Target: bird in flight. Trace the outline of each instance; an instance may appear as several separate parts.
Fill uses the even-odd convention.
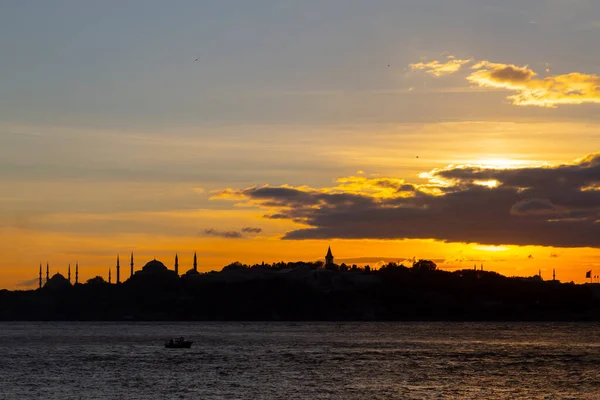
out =
[[[197,58],[196,57],[195,62],[199,61],[199,58]]]

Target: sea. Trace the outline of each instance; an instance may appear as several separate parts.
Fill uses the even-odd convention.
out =
[[[600,399],[600,323],[515,323],[367,322],[363,323],[305,322],[158,323],[0,322],[0,399],[334,399]],[[168,349],[163,346],[166,338],[184,336],[194,342],[190,349]]]

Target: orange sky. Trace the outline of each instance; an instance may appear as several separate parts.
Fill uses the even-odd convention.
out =
[[[599,4],[592,2],[552,2],[533,0],[527,4],[445,1],[431,7],[423,2],[330,2],[289,2],[275,6],[262,1],[244,9],[223,3],[182,5],[176,9],[165,4],[144,4],[144,19],[132,8],[115,12],[111,5],[41,4],[34,10],[16,2],[4,10],[0,33],[4,64],[0,94],[0,288],[35,288],[39,263],[63,274],[78,261],[81,281],[107,273],[119,253],[126,272],[130,251],[135,253],[136,269],[155,257],[171,267],[176,252],[185,272],[196,250],[201,271],[217,270],[236,260],[245,263],[323,259],[330,244],[337,260],[435,259],[441,269],[473,268],[473,264],[510,276],[555,275],[562,281],[585,282],[585,271],[600,271],[600,243],[597,238],[600,178],[596,164],[600,148],[600,102],[597,43]]]

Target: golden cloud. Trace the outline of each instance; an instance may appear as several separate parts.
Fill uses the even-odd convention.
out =
[[[480,87],[487,88],[503,89],[516,92],[508,97],[512,104],[522,106],[534,106],[554,108],[559,105],[570,104],[600,103],[600,76],[576,72],[539,78],[537,73],[527,66],[519,66],[511,64],[495,63],[484,60],[477,63],[470,68],[474,71],[466,77],[468,81]],[[454,69],[450,68],[442,68],[443,64],[435,61],[425,64],[411,64],[411,68],[424,70],[437,76],[454,73],[460,69],[460,65]],[[435,68],[445,71],[437,74]]]
[[[472,60],[465,60],[457,59],[453,56],[448,56],[446,62],[433,61],[425,63],[422,62],[418,63],[410,64],[411,70],[422,70],[428,73],[437,77],[444,75],[452,74],[457,72],[464,65],[470,62]]]

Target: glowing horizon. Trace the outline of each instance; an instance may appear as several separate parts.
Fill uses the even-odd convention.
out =
[[[554,268],[560,281],[586,282],[584,272],[600,268],[598,224],[600,98],[596,46],[600,3],[580,2],[566,4],[536,0],[520,5],[433,0],[429,2],[319,2],[311,1],[280,4],[259,0],[250,7],[243,2],[169,5],[150,1],[114,12],[116,3],[81,4],[61,1],[34,7],[14,2],[3,9],[0,39],[4,57],[0,125],[0,289],[35,288],[40,262],[62,272],[79,260],[80,281],[106,274],[118,254],[136,253],[136,268],[155,257],[169,266],[176,252],[183,267],[197,250],[200,271],[218,270],[231,262],[251,263],[322,259],[330,244],[336,259],[433,259],[443,269],[472,268],[473,263],[508,276],[549,275]]]

